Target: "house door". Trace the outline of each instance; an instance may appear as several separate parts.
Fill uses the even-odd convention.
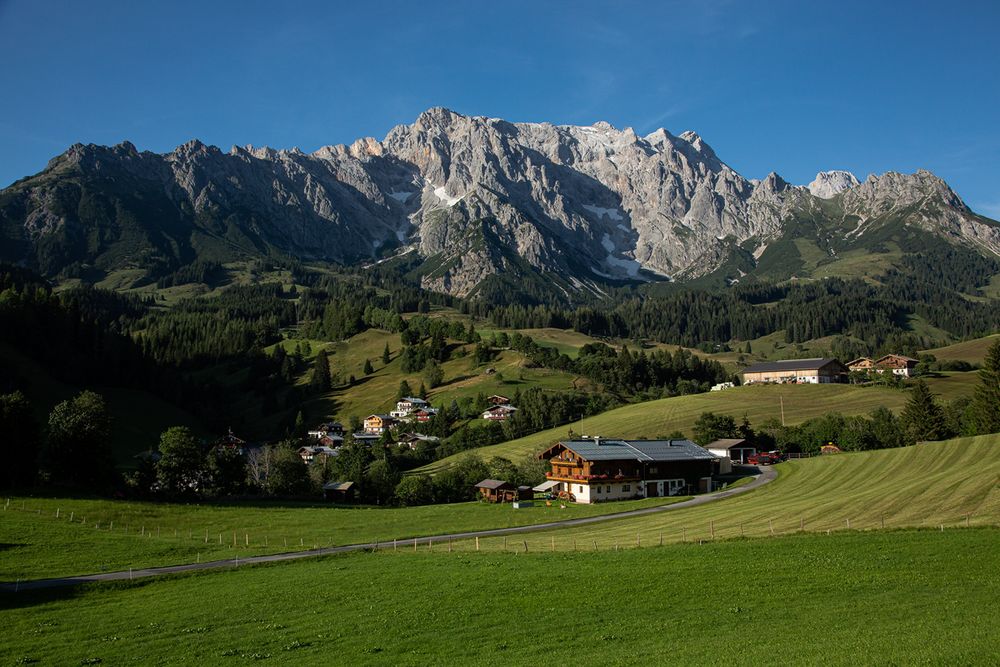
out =
[[[658,483],[654,482],[647,482],[646,487],[646,497],[659,497],[658,487]]]

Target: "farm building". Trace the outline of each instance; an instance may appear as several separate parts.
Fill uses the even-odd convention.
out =
[[[813,358],[759,363],[748,367],[742,371],[744,384],[765,383],[787,383],[810,384],[837,383],[846,381],[848,370],[843,364],[836,359],[830,358]]]
[[[552,469],[547,475],[549,480],[559,482],[559,486],[552,489],[560,495],[582,503],[635,498],[677,495],[687,489],[695,489],[704,484],[705,477],[710,480],[717,457],[689,440],[622,440],[595,438],[559,442],[540,454],[539,458],[550,461]]]
[[[862,357],[851,361],[846,364],[847,367],[850,372],[870,372],[875,370],[875,362],[873,359],[866,357]]]
[[[518,500],[531,500],[533,497],[533,492],[530,487],[516,487],[512,484],[506,481],[500,480],[486,479],[475,485],[479,491],[482,499],[495,503],[510,502]]]
[[[323,485],[324,497],[328,500],[336,502],[350,502],[354,500],[355,495],[354,482],[348,482],[331,481]]]
[[[728,459],[730,471],[732,461],[741,464],[746,463],[748,457],[756,454],[756,448],[748,444],[745,439],[720,439],[706,445],[705,449],[721,460]],[[727,466],[724,461],[719,471],[722,475],[729,471],[721,469]]]
[[[511,398],[501,395],[492,395],[486,398],[488,403],[492,406],[509,405],[511,401]]]

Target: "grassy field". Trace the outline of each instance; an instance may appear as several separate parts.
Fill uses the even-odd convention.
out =
[[[947,346],[923,351],[928,354],[932,354],[939,360],[965,361],[969,363],[982,363],[989,347],[1000,339],[1000,334],[994,334],[985,337],[962,342]]]
[[[589,553],[469,554],[363,554],[41,594],[9,594],[0,618],[4,628],[0,662],[55,664],[238,664],[260,661],[294,664],[467,664],[488,661],[514,665],[548,663],[629,665],[669,661],[678,664],[987,664],[996,662],[995,620],[1000,611],[998,531],[973,529],[796,536]]]
[[[690,436],[694,423],[701,414],[708,411],[731,415],[739,419],[746,415],[754,425],[770,418],[781,418],[783,402],[785,422],[792,425],[834,410],[849,415],[865,414],[882,405],[894,410],[900,410],[908,398],[907,392],[895,389],[846,385],[769,385],[741,387],[723,391],[668,398],[625,406],[566,425],[495,445],[474,450],[484,460],[501,455],[513,460],[542,451],[555,441],[566,436],[570,428],[577,434],[612,437],[653,438],[665,436],[677,429]],[[948,401],[958,396],[971,394],[978,380],[977,373],[952,373],[928,380],[932,390]],[[461,454],[431,463],[419,470],[432,473],[453,465]]]
[[[536,532],[527,537],[529,547],[570,551],[576,546],[592,549],[595,541],[600,549],[639,544],[753,537],[809,532],[912,527],[946,529],[962,526],[1000,526],[1000,434],[916,445],[908,448],[844,454],[789,461],[778,466],[779,479],[750,493],[698,507],[574,528]],[[502,542],[491,538],[481,540],[481,549],[502,549]],[[472,549],[468,543],[457,543],[455,549]]]
[[[672,503],[683,498],[625,501],[596,505],[547,506],[539,501],[534,507],[513,510],[511,506],[470,503],[391,509],[320,506],[244,505],[192,505],[58,498],[12,498],[0,513],[0,580],[4,581],[128,569],[299,550],[307,548],[440,534],[470,530],[519,526]]]

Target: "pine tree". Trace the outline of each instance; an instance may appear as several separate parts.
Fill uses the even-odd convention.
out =
[[[981,434],[995,433],[1000,432],[1000,339],[988,349],[982,368],[979,372],[980,383],[975,392],[971,409],[973,423],[976,433]]]
[[[317,354],[315,358],[310,384],[316,390],[320,392],[330,391],[331,385],[330,368],[327,354],[325,349],[321,349]]]
[[[383,365],[389,365],[391,358],[388,343],[386,343],[382,354],[382,361]]]
[[[397,402],[405,397],[412,396],[412,390],[409,384],[406,380],[402,380],[397,391],[396,400]]]
[[[943,414],[926,384],[923,380],[918,380],[914,386],[901,416],[901,421],[905,430],[910,443],[926,440],[940,440],[944,435],[944,421]]]
[[[375,371],[371,363],[370,359],[365,358],[365,361],[363,371],[365,375],[369,375]]]

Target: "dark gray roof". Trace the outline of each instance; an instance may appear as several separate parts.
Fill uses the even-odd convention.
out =
[[[708,459],[713,460],[717,458],[708,451],[689,440],[621,440],[600,438],[583,440],[561,441],[562,445],[588,460],[609,460],[670,461]]]
[[[706,449],[729,449],[735,447],[740,447],[746,445],[746,439],[720,439],[710,443],[705,446]]]
[[[350,490],[353,486],[355,482],[341,482],[333,481],[327,483],[323,485],[323,490],[344,491]]]
[[[475,485],[475,488],[484,488],[488,489],[493,490],[500,488],[504,486],[511,486],[508,482],[500,480],[486,479]]]
[[[808,359],[797,359],[758,363],[743,369],[742,373],[775,372],[786,371],[809,370],[816,370],[832,363],[836,363],[842,365],[837,359],[831,358],[812,358]]]

